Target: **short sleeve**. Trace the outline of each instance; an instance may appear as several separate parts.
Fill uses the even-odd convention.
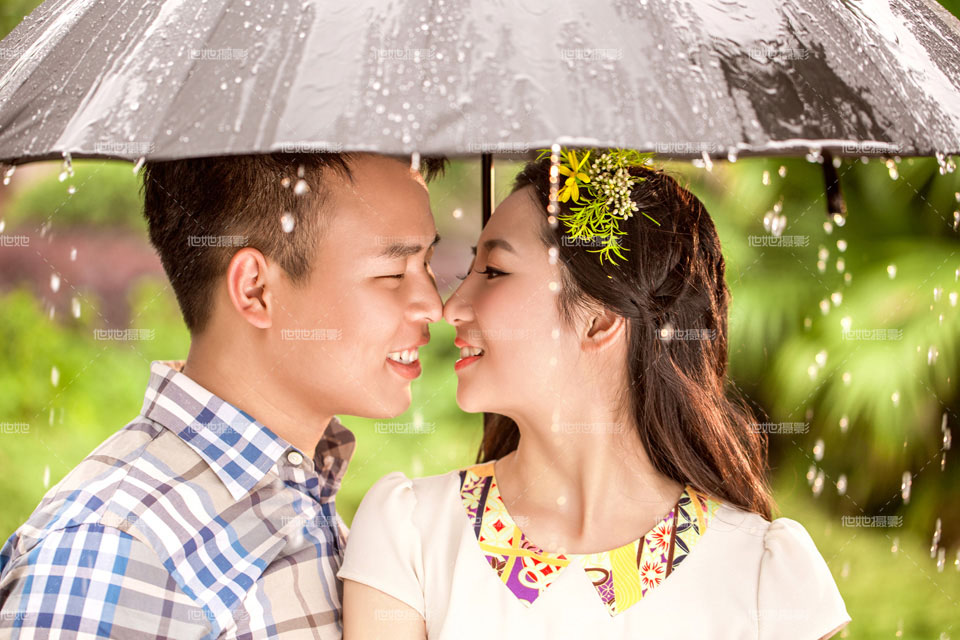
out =
[[[758,636],[759,640],[817,640],[851,619],[827,564],[804,527],[797,521],[786,518],[777,518],[770,525],[764,537],[764,549],[760,565],[757,596]]]
[[[405,603],[425,618],[425,606],[422,583],[423,571],[420,534],[413,521],[416,499],[413,483],[401,472],[393,472],[383,477],[374,484],[363,498],[349,530],[343,563],[336,577],[348,579],[370,586]]]

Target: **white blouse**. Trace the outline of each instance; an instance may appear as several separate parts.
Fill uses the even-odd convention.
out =
[[[760,516],[714,500],[688,486],[675,507],[656,527],[632,544],[601,554],[561,554],[547,552],[528,542],[500,500],[491,462],[461,470],[411,480],[399,471],[384,476],[365,495],[354,518],[338,577],[363,583],[404,602],[424,617],[429,640],[565,638],[654,638],[687,637],[725,639],[816,640],[851,619],[827,565],[803,525],[785,517],[769,522]]]

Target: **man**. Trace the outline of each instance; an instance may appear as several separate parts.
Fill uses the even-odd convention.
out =
[[[147,163],[144,173],[144,210],[150,232],[192,337],[186,362],[153,362],[141,414],[97,448],[46,495],[35,512],[0,551],[0,637],[340,638],[342,585],[336,579],[345,541],[345,528],[335,511],[335,496],[355,447],[354,435],[335,418],[338,414],[381,418],[399,416],[410,404],[410,381],[420,373],[416,349],[429,341],[428,323],[440,320],[442,305],[429,264],[437,236],[424,177],[405,160],[371,154],[273,154]],[[424,161],[426,179],[442,168],[442,160]]]

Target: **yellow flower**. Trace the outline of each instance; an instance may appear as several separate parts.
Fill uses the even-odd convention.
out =
[[[590,179],[588,175],[580,170],[586,162],[590,155],[590,150],[585,154],[582,159],[578,160],[575,151],[571,151],[566,154],[567,158],[567,165],[562,165],[558,167],[559,172],[564,175],[569,176],[565,181],[564,185],[558,193],[558,201],[565,202],[572,198],[574,202],[579,202],[579,183],[589,183]]]

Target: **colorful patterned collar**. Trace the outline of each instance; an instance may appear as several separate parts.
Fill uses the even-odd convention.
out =
[[[460,492],[462,501],[479,543],[490,565],[497,573],[501,580],[522,603],[529,606],[555,581],[560,571],[574,559],[582,559],[584,569],[611,617],[624,612],[665,580],[689,554],[702,536],[721,503],[687,485],[673,509],[643,537],[614,550],[591,554],[555,553],[543,551],[528,540],[505,508],[494,475],[494,462],[488,462],[460,470]]]

